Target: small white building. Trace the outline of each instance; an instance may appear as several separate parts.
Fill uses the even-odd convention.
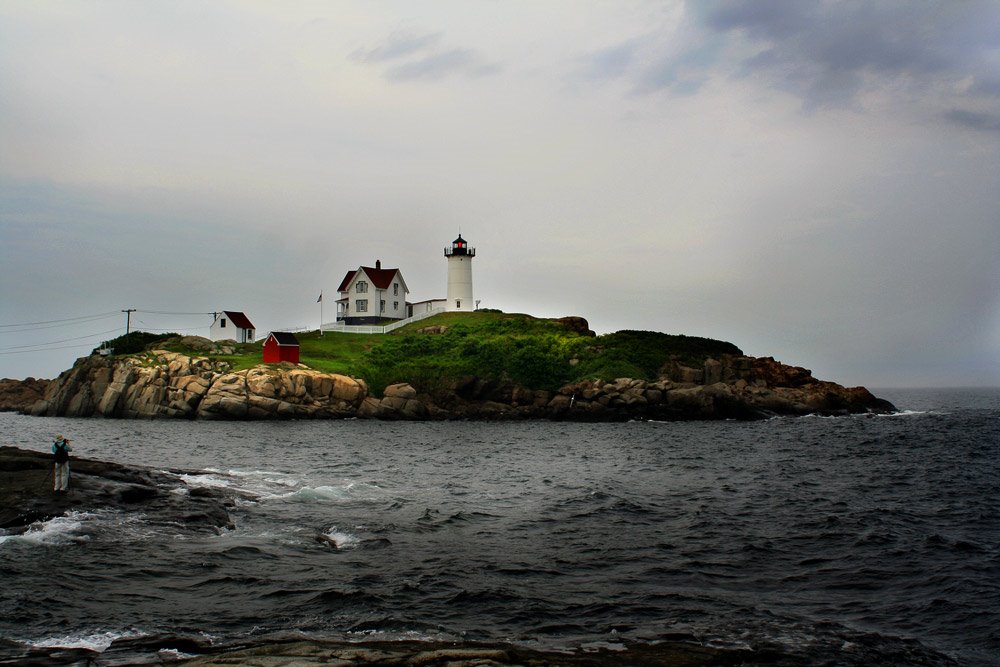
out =
[[[374,267],[361,266],[356,270],[348,271],[338,288],[340,296],[337,302],[337,320],[349,325],[376,324],[385,320],[399,320],[408,316],[408,311],[406,298],[409,292],[401,273],[397,268],[383,269],[379,259]]]
[[[210,340],[234,340],[239,343],[252,343],[255,339],[255,327],[245,314],[239,311],[224,311],[215,313],[215,320],[210,328]]]
[[[446,309],[446,299],[438,299],[432,299],[410,303],[408,309],[408,316],[411,317]]]

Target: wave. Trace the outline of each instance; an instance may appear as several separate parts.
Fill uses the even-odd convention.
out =
[[[324,485],[314,487],[304,486],[291,492],[270,495],[269,499],[280,499],[301,502],[332,501],[373,501],[378,499],[376,492],[380,488],[373,484],[351,482],[341,486]]]
[[[130,516],[116,510],[99,510],[94,512],[78,511],[70,511],[61,516],[33,523],[23,533],[0,535],[0,545],[13,544],[26,544],[36,546],[60,546],[86,542],[98,535],[131,538],[141,538],[146,534],[145,523],[141,516]]]
[[[320,535],[320,538],[325,541],[338,550],[342,550],[355,548],[361,544],[361,538],[353,534],[339,530],[337,526],[332,526],[329,531]]]
[[[930,411],[918,410],[902,410],[897,412],[873,415],[879,418],[891,418],[906,417],[929,414],[945,414],[943,413],[938,413]]]
[[[261,470],[224,470],[208,468],[202,472],[190,473],[171,473],[184,483],[185,487],[171,489],[176,493],[186,493],[193,488],[205,488],[234,492],[254,501],[282,500],[307,503],[312,502],[380,501],[381,488],[377,484],[351,481],[340,484],[307,485],[295,476],[280,472]]]
[[[144,637],[148,634],[134,629],[121,631],[102,631],[98,630],[86,635],[67,635],[26,642],[30,647],[39,648],[83,649],[98,652],[106,651],[115,641],[123,639],[135,639]]]

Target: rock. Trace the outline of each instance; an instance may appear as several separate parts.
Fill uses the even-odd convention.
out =
[[[706,385],[722,382],[723,366],[721,362],[712,358],[708,358],[705,362],[703,372],[703,380]]]
[[[0,448],[0,528],[11,534],[22,532],[33,523],[61,515],[70,510],[90,510],[111,508],[142,513],[144,520],[154,524],[171,525],[182,523],[192,530],[216,531],[233,527],[228,511],[235,498],[218,489],[199,490],[200,494],[175,492],[179,488],[186,488],[180,477],[148,468],[132,467],[84,458],[71,457],[70,463],[72,474],[69,492],[57,494],[52,490],[50,475],[52,456],[46,453],[5,446]]]
[[[448,331],[449,327],[445,325],[432,325],[434,326],[429,326],[418,329],[417,333],[429,334],[433,334],[438,335],[446,333]]]
[[[231,373],[228,364],[211,362],[207,357],[196,357],[160,350],[152,350],[142,355],[110,361],[102,357],[86,357],[46,386],[44,395],[30,407],[31,413],[40,416],[101,416],[130,418],[247,419],[328,418],[353,416],[368,393],[363,381],[336,374],[328,374],[301,368],[276,369],[263,366]]]
[[[387,386],[384,391],[382,396],[395,398],[410,399],[415,398],[417,394],[416,390],[408,383],[398,383]]]
[[[569,316],[567,317],[559,318],[557,321],[569,330],[588,337],[596,337],[596,333],[589,328],[589,323],[585,318],[577,316]]]
[[[860,387],[850,388],[814,379],[810,371],[768,359],[729,354],[703,361],[699,369],[672,358],[661,370],[663,376],[654,382],[633,378],[579,381],[562,386],[555,392],[520,386],[507,380],[466,375],[431,397],[406,381],[387,385],[380,400],[370,396],[364,380],[292,366],[263,366],[232,372],[227,364],[162,350],[152,350],[140,355],[113,360],[97,356],[85,358],[44,386],[43,394],[26,393],[24,409],[38,416],[83,416],[251,420],[361,417],[394,420],[447,419],[566,419],[582,421],[640,419],[753,419],[775,415],[838,414],[893,411],[894,407]]]
[[[769,386],[792,387],[799,387],[816,381],[812,376],[811,371],[801,367],[789,366],[776,361],[771,357],[753,359],[752,373],[753,379],[763,379]]]

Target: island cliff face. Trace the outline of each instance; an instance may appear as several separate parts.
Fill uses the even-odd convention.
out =
[[[457,379],[450,388],[427,395],[404,381],[386,386],[380,398],[373,396],[364,380],[292,366],[263,366],[233,372],[225,362],[155,349],[142,355],[111,360],[97,355],[78,360],[74,367],[48,383],[39,399],[37,380],[30,392],[9,383],[0,405],[38,416],[216,419],[244,420],[362,418],[389,419],[557,419],[579,421],[618,421],[632,419],[759,419],[777,415],[832,414],[891,412],[896,408],[861,387],[850,388],[814,379],[808,370],[779,363],[773,359],[728,355],[707,359],[702,367],[692,368],[673,361],[664,366],[656,382],[624,378],[611,381],[583,381],[565,385],[557,391],[535,390],[508,382],[471,376]]]
[[[143,355],[112,360],[98,356],[84,358],[49,384],[42,399],[31,405],[28,411],[37,416],[95,416],[131,418],[247,419],[304,418],[340,418],[354,416],[368,392],[365,382],[340,375],[327,374],[301,368],[276,369],[263,366],[231,373],[226,362],[212,362],[207,358],[156,350]]]

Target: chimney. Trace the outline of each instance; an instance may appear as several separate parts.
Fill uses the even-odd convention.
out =
[[[381,262],[380,260],[376,260],[376,269],[381,269]]]

